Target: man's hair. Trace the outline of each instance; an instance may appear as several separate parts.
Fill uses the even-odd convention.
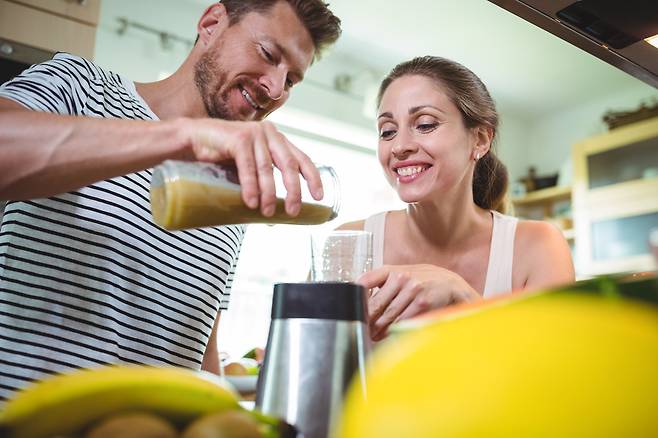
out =
[[[324,49],[334,44],[341,34],[341,20],[332,13],[328,8],[329,4],[319,0],[222,0],[221,2],[226,8],[229,19],[229,25],[236,24],[246,14],[252,12],[265,13],[271,9],[274,5],[280,1],[285,1],[291,6],[308,31],[312,39],[315,49],[315,58],[319,58]]]

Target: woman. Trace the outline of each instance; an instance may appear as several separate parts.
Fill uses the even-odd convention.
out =
[[[476,301],[513,290],[542,287],[574,281],[574,270],[568,245],[558,229],[544,222],[519,220],[502,214],[507,182],[507,171],[491,149],[498,126],[498,117],[494,103],[485,86],[475,74],[458,63],[443,58],[426,56],[397,65],[381,84],[378,99],[379,160],[387,179],[407,206],[405,210],[384,212],[364,220],[346,224],[339,228],[373,231],[374,258],[372,270],[358,280],[368,289],[379,288],[368,300],[371,334],[375,341],[384,337],[390,324],[432,309],[459,302]]]

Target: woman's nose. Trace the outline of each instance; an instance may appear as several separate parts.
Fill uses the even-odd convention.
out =
[[[418,148],[415,142],[408,136],[403,135],[401,136],[398,134],[397,138],[395,139],[395,143],[391,151],[392,151],[393,156],[397,158],[404,157],[418,150]]]

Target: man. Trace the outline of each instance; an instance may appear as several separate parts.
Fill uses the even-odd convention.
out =
[[[269,123],[259,121],[282,105],[321,49],[335,42],[340,33],[340,22],[321,0],[226,0],[208,7],[197,24],[198,40],[187,59],[171,77],[155,83],[136,84],[78,57],[58,53],[52,60],[33,67],[0,88],[0,199],[8,200],[0,232],[0,400],[6,399],[18,388],[53,373],[111,363],[168,364],[216,371],[218,366],[215,336],[220,310],[225,309],[244,228],[233,226],[169,233],[155,226],[150,218],[148,193],[151,168],[166,159],[236,162],[244,202],[269,217],[275,210],[272,164],[282,171],[288,193],[284,207],[293,216],[301,209],[299,174],[305,178],[313,195],[322,197],[320,178],[312,162]]]

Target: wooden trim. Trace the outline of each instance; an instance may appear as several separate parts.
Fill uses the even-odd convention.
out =
[[[658,177],[649,179],[630,181],[590,190],[583,204],[583,208],[591,211],[604,210],[622,210],[627,209],[633,204],[644,203],[648,209],[655,205],[658,210]]]
[[[97,26],[99,21],[100,7],[100,0],[85,0],[83,3],[76,0],[7,0],[14,3],[21,4],[44,12],[48,12],[59,16],[90,25]]]
[[[621,147],[628,146],[638,142],[656,137],[658,134],[658,117],[657,117],[631,124],[615,129],[604,134],[588,138],[576,144],[574,147],[578,148],[584,155],[590,155]]]
[[[630,272],[651,271],[656,269],[655,260],[650,254],[648,255],[641,255],[629,257],[620,260],[600,261],[593,261],[588,265],[584,274],[589,275],[595,275],[619,273]]]
[[[567,199],[571,196],[572,190],[570,186],[557,186],[530,192],[524,196],[511,198],[511,202],[517,205],[524,205],[540,203],[547,201],[555,201],[561,199]]]
[[[58,51],[63,51],[89,58],[93,58],[95,42],[96,27],[74,21],[5,0],[0,0],[0,37],[37,48],[53,52]]]

